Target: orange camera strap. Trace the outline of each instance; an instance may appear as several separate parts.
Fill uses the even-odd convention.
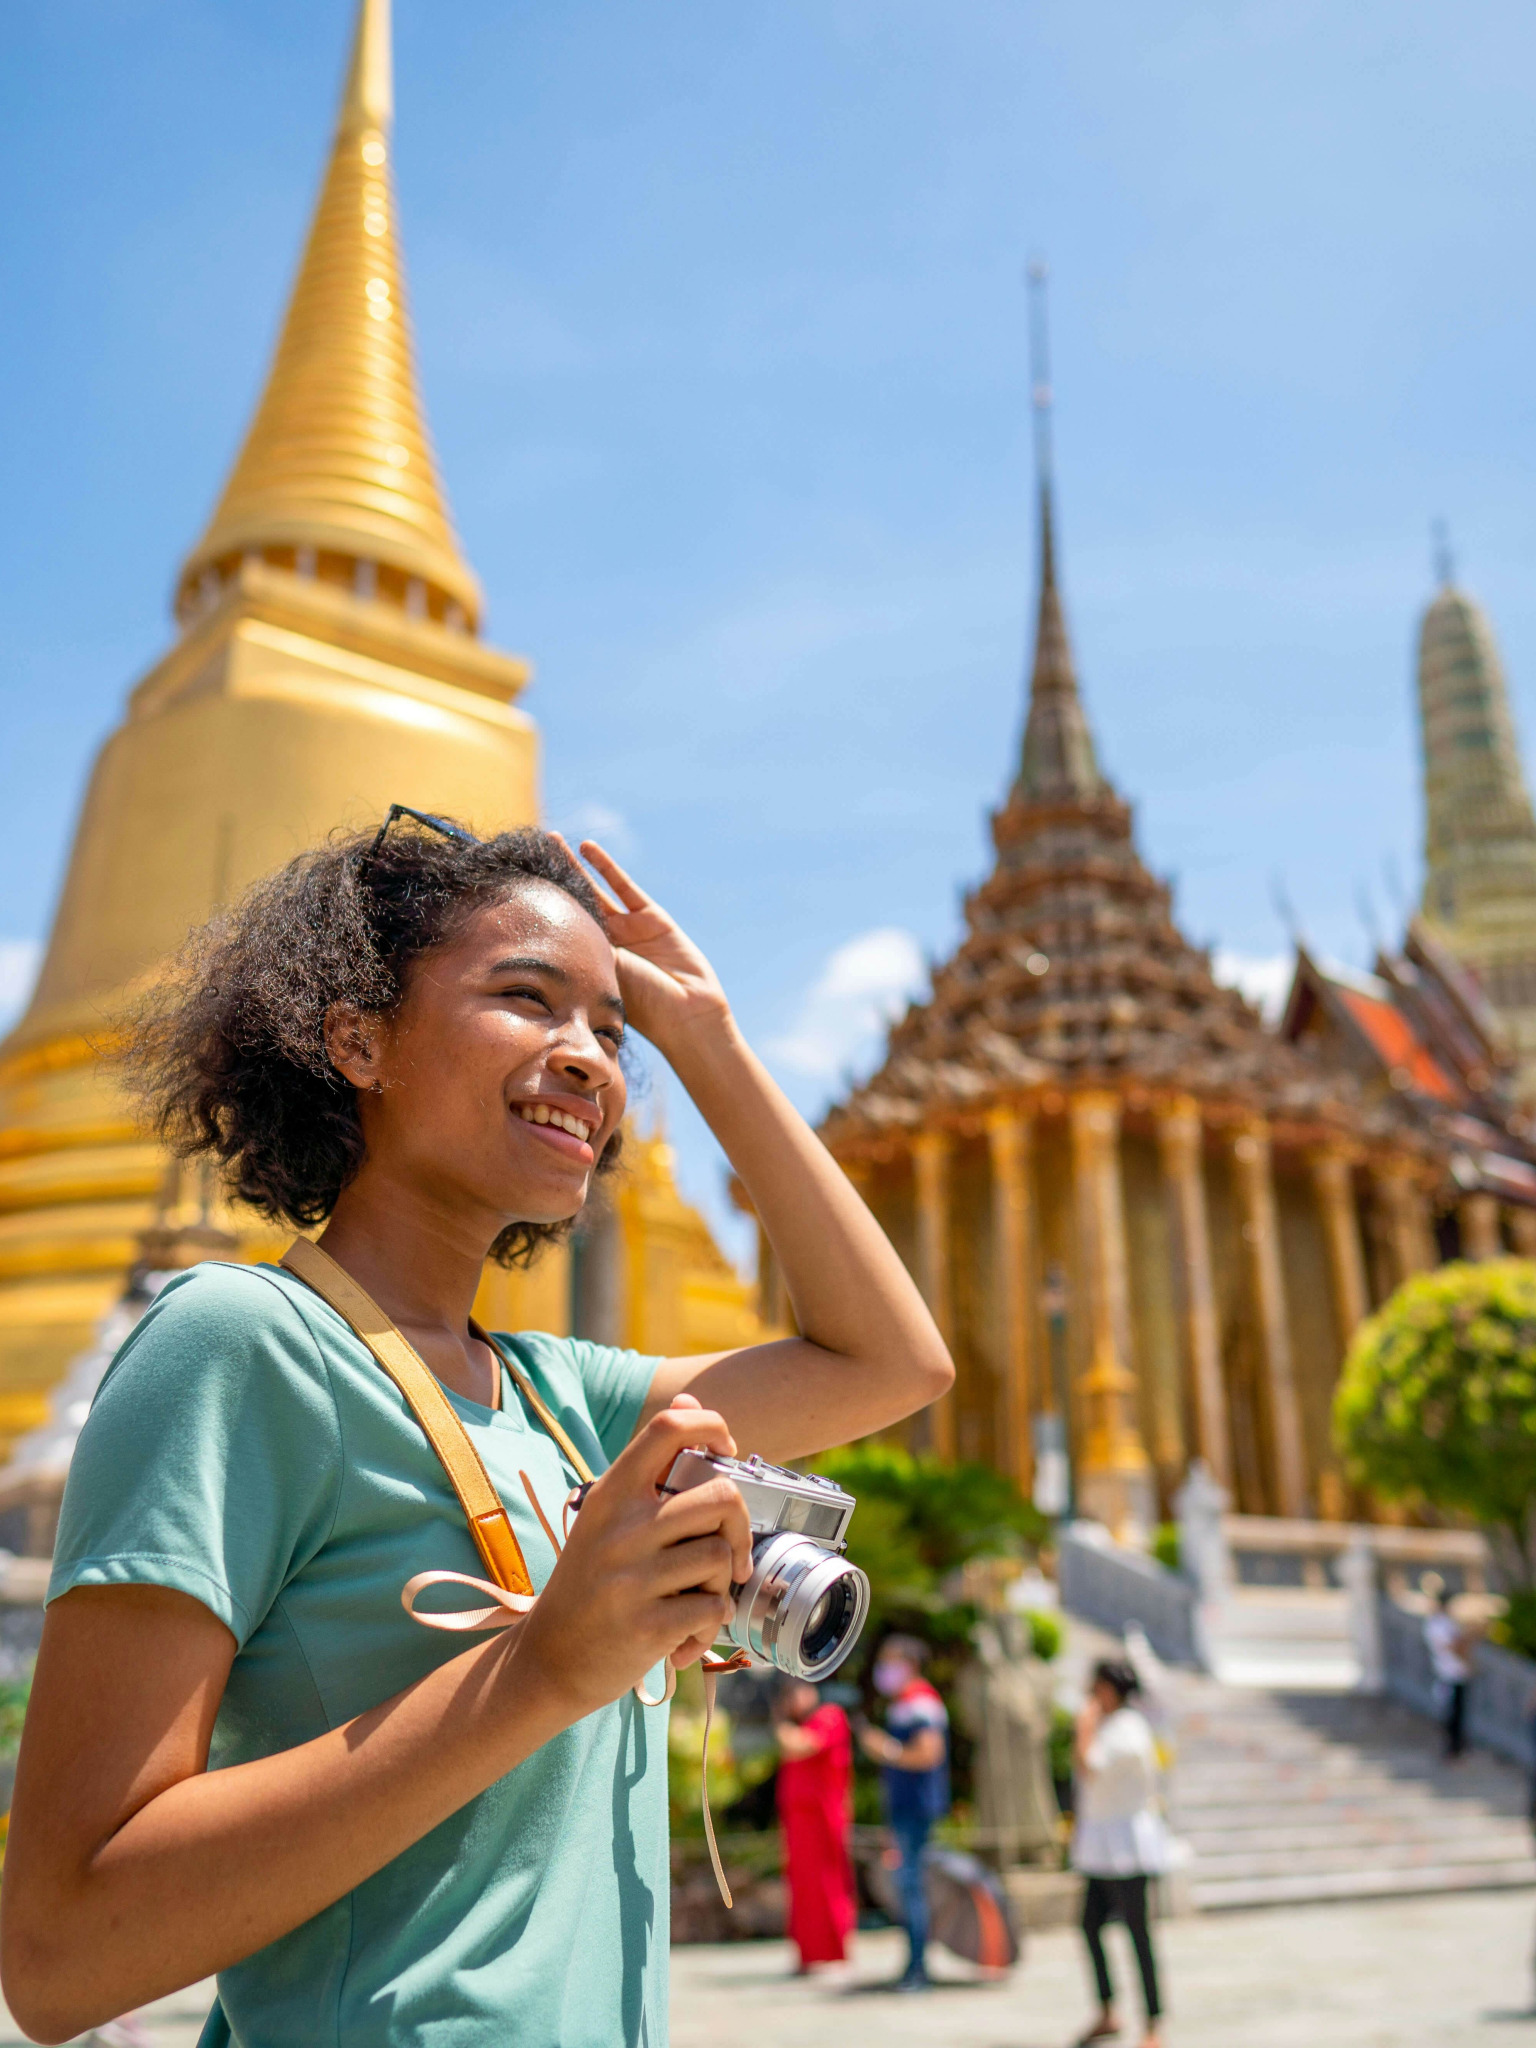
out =
[[[310,1240],[296,1236],[279,1263],[339,1313],[400,1392],[438,1458],[461,1505],[472,1536],[493,1584],[446,1570],[416,1574],[402,1590],[402,1603],[412,1618],[428,1626],[458,1632],[504,1626],[528,1610],[536,1596],[522,1548],[484,1462],[436,1376],[380,1306],[337,1262]],[[585,1484],[595,1476],[566,1431],[504,1347],[471,1320],[471,1333],[489,1346],[508,1371],[522,1397]],[[705,1717],[702,1768],[702,1801],[707,1841],[718,1886],[727,1908],[733,1904],[716,1845],[708,1794],[708,1756],[718,1674],[750,1663],[743,1652],[730,1659],[704,1659]],[[413,1601],[428,1585],[463,1584],[492,1596],[490,1607],[451,1613],[418,1612]],[[643,1705],[657,1705],[673,1696],[677,1675],[668,1659],[665,1691],[654,1698],[637,1685],[635,1693]],[[561,1544],[546,1519],[527,1474],[519,1474],[532,1507],[557,1552]]]
[[[372,1297],[324,1251],[307,1239],[296,1238],[283,1255],[282,1266],[307,1285],[342,1316],[398,1389],[430,1443],[458,1497],[481,1558],[496,1585],[510,1592],[530,1598],[535,1592],[521,1547],[506,1511],[479,1454],[435,1375]],[[577,1468],[585,1479],[591,1476],[578,1462]],[[571,1457],[568,1438],[560,1447]],[[547,1409],[539,1419],[548,1424]]]

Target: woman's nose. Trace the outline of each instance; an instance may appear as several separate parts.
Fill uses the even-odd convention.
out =
[[[571,1019],[561,1036],[561,1043],[553,1063],[573,1079],[579,1078],[590,1083],[598,1083],[608,1078],[616,1068],[617,1063],[615,1054],[597,1038],[585,1020]]]

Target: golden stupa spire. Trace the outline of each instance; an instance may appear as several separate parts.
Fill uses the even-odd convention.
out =
[[[178,616],[192,618],[244,556],[252,555],[475,630],[481,594],[454,535],[424,422],[415,373],[389,159],[392,101],[389,0],[360,0],[356,33],[329,167],[262,400],[211,523],[183,568],[178,588]]]

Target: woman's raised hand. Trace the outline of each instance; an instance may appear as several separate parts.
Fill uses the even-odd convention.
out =
[[[664,909],[648,897],[600,845],[584,840],[579,848],[583,858],[608,885],[600,893],[610,936],[617,952],[617,964],[628,1020],[647,1038],[663,1047],[668,1033],[704,1021],[717,1021],[730,1013],[726,996],[709,962]]]

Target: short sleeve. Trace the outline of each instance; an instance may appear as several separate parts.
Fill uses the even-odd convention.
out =
[[[903,1727],[913,1733],[923,1728],[948,1729],[948,1714],[941,1697],[936,1690],[926,1690],[900,1702],[899,1709]]]
[[[81,1585],[156,1584],[201,1600],[244,1644],[270,1609],[289,1577],[321,1547],[335,1518],[343,1464],[340,1422],[327,1368],[303,1318],[279,1286],[252,1269],[207,1264],[170,1283],[130,1335],[103,1380],[76,1447],[62,1505],[48,1600]]]
[[[610,1462],[618,1456],[633,1436],[660,1361],[637,1352],[576,1340],[571,1343],[572,1362],[585,1389],[595,1431]]]
[[[657,1357],[587,1341],[527,1332],[498,1334],[501,1341],[539,1378],[563,1422],[571,1422],[570,1396],[575,1393],[608,1464],[618,1457],[633,1435],[661,1360]]]

